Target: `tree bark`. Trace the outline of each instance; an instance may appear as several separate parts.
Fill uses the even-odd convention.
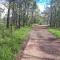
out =
[[[9,1],[9,5],[7,17],[7,23],[6,27],[9,28],[9,22],[10,10],[10,3]]]

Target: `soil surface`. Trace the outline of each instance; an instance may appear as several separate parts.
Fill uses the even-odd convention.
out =
[[[26,47],[23,52],[22,56],[18,56],[17,60],[60,60],[60,39],[58,39],[50,33],[48,32],[47,28],[37,28],[33,26],[33,28],[30,34],[29,40],[26,46]],[[37,25],[37,27],[38,27],[38,26]]]

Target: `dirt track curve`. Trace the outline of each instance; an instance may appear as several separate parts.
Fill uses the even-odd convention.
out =
[[[29,40],[25,49],[23,52],[23,54],[21,58],[22,59],[17,58],[17,60],[56,60],[60,60],[60,43],[59,39],[58,39],[50,33],[48,31],[46,27],[46,29],[40,28],[40,29],[33,27],[33,28],[30,34]]]

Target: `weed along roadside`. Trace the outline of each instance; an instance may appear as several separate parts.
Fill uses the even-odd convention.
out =
[[[48,31],[50,32],[58,38],[60,39],[60,30],[58,28],[56,29],[49,28]]]
[[[23,52],[25,49],[30,37],[30,34],[31,30],[26,36],[26,38],[25,38],[23,43],[22,44],[21,51],[18,52],[16,56],[16,60],[20,59],[19,60],[22,58],[23,54]]]
[[[17,57],[19,55],[19,56],[22,56],[23,52],[22,52],[25,48],[29,38],[29,34],[31,30],[31,27],[28,26],[21,28],[20,30],[16,31],[16,34],[15,35],[17,35],[16,37],[19,39],[20,39],[20,46],[19,47],[21,48],[19,49],[18,53],[16,54],[15,60]],[[20,33],[19,33],[20,32]],[[20,54],[20,55],[19,54]]]
[[[16,56],[18,53],[19,51],[20,53],[25,46],[25,43],[23,42],[25,42],[27,38],[26,37],[28,36],[29,32],[31,29],[31,27],[23,27],[19,29],[18,28],[15,32],[14,31],[12,37],[11,37],[9,32],[7,37],[6,31],[5,33],[5,37],[3,39],[1,36],[0,45],[0,60],[16,60]],[[7,31],[8,33],[8,30]]]

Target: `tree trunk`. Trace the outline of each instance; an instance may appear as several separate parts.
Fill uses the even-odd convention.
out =
[[[9,1],[9,5],[7,17],[7,23],[6,27],[9,28],[9,22],[10,10],[10,3]]]

